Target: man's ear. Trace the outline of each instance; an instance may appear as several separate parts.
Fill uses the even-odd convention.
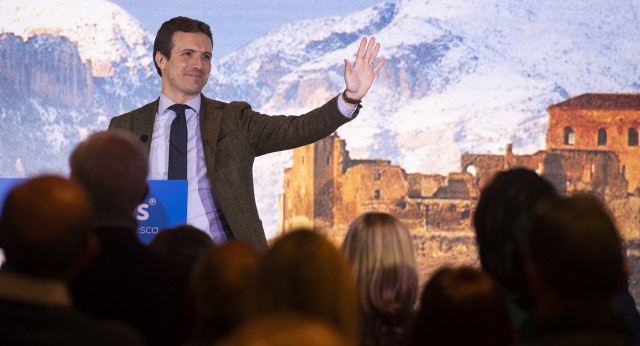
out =
[[[165,65],[167,60],[165,56],[159,51],[157,51],[155,55],[154,59],[160,70],[164,70]]]

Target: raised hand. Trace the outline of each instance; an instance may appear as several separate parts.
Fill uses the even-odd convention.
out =
[[[380,44],[375,42],[375,38],[371,37],[367,45],[367,37],[361,39],[361,41],[353,67],[347,59],[344,60],[345,64],[345,70],[344,74],[346,87],[345,94],[348,98],[358,100],[362,99],[367,93],[373,82],[375,75],[384,64],[386,60],[385,58],[380,59],[374,67],[375,61],[380,48]]]

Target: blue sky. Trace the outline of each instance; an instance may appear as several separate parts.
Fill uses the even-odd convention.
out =
[[[255,0],[197,1],[193,0],[181,1],[147,0],[134,1],[126,0],[110,0],[123,8],[137,19],[146,31],[154,35],[163,22],[175,16],[182,15],[201,20],[209,24],[212,28],[214,43],[213,55],[214,59],[218,59],[247,44],[256,38],[262,36],[288,22],[297,20],[319,18],[329,16],[344,16],[385,1],[383,0],[359,0],[355,1],[327,0],[320,1],[302,0]]]

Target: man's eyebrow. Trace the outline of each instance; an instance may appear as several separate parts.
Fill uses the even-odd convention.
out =
[[[196,49],[192,48],[183,48],[178,52],[202,52],[204,54],[212,54],[212,52],[208,51],[200,51]]]

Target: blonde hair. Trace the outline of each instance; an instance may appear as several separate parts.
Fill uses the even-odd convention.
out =
[[[342,246],[343,251],[347,259],[351,264],[358,288],[360,307],[363,319],[363,326],[362,337],[366,339],[369,332],[373,332],[381,326],[385,326],[392,330],[407,328],[418,294],[418,279],[416,271],[416,263],[412,239],[408,229],[403,223],[393,216],[385,213],[369,212],[358,217],[351,224]]]

